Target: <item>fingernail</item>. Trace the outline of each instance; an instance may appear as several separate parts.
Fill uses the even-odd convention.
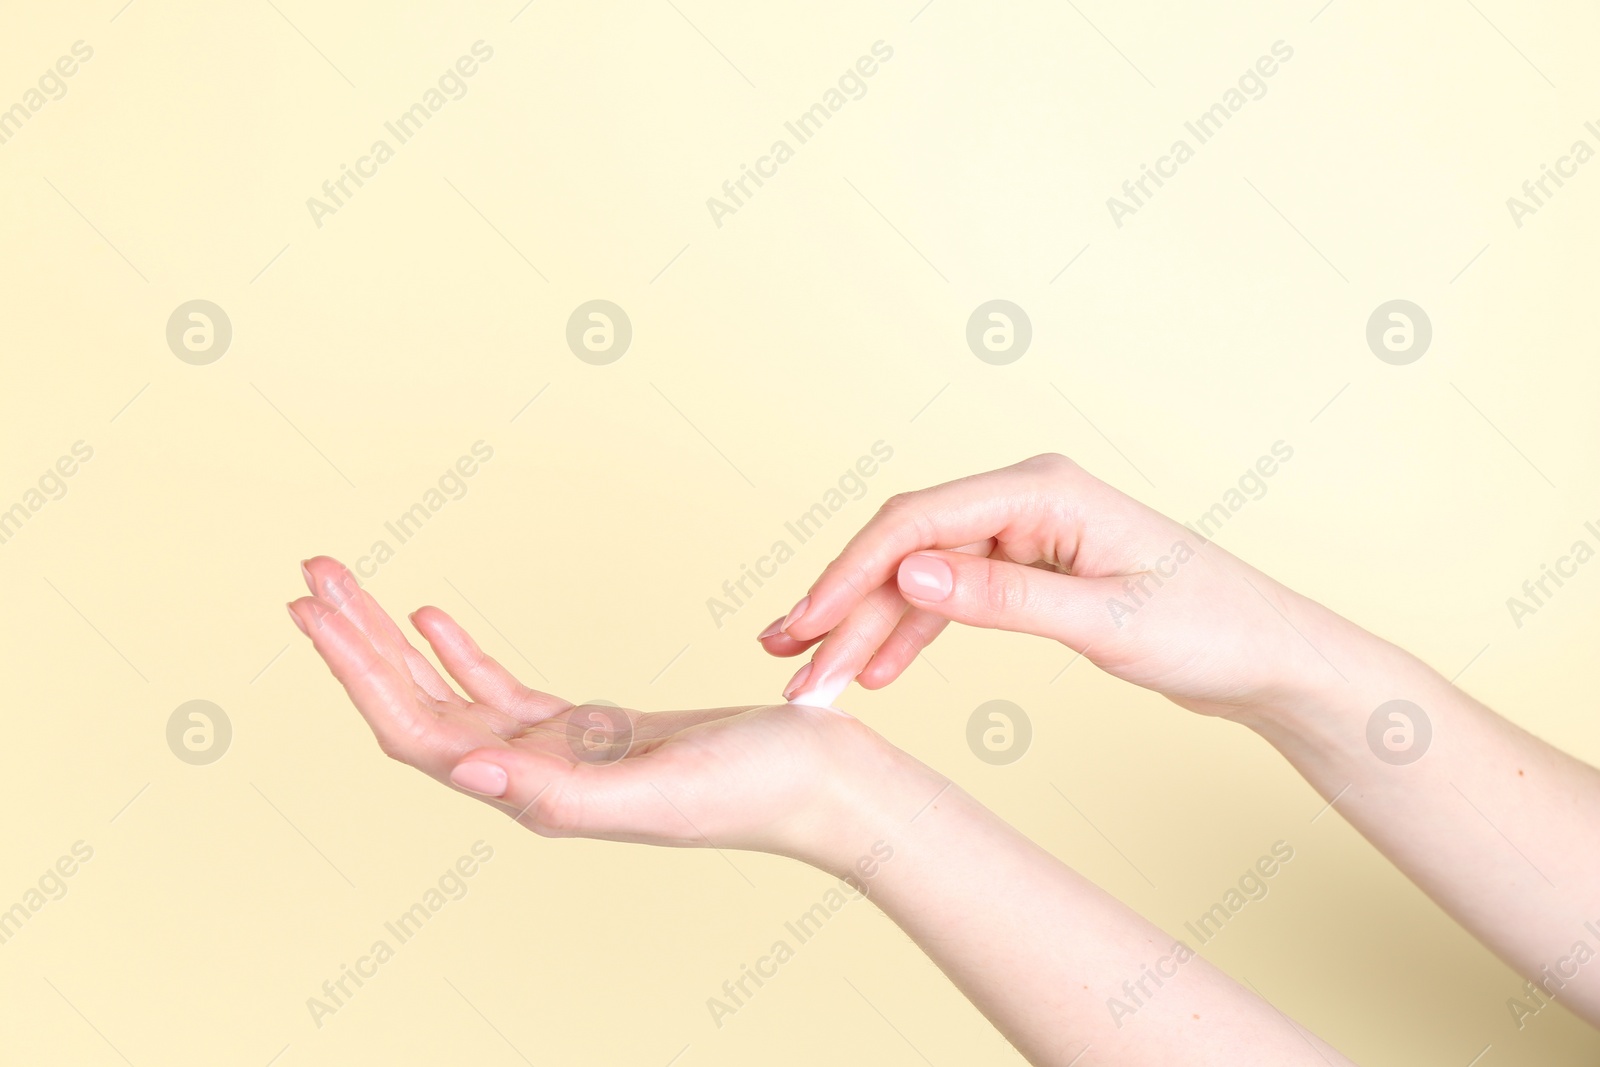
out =
[[[299,615],[294,609],[292,603],[286,604],[290,617],[303,634],[309,635],[306,625]]]
[[[781,622],[780,629],[786,631],[802,617],[809,605],[810,598],[808,594],[798,602]]]
[[[897,576],[899,588],[907,595],[923,601],[938,602],[949,597],[953,589],[953,574],[948,564],[940,558],[921,554],[914,554],[905,558],[900,565]]]
[[[304,580],[311,592],[315,593],[316,591],[314,578],[308,567],[309,560],[303,560],[300,565]]]
[[[803,686],[813,670],[813,663],[808,661],[797,671],[783,691],[784,698],[788,699]]]
[[[498,765],[486,762],[470,761],[459,764],[451,771],[450,778],[453,784],[468,791],[484,796],[497,797],[503,795],[507,788],[508,778],[506,771]]]
[[[776,619],[757,636],[758,641],[763,641],[769,638],[777,635],[783,631],[784,619]]]

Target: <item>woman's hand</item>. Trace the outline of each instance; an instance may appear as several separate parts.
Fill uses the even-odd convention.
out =
[[[884,781],[923,777],[928,795],[941,783],[854,718],[831,710],[785,705],[642,714],[601,705],[577,705],[523,686],[443,611],[427,606],[410,617],[467,698],[449,685],[341,563],[319,556],[303,567],[312,595],[290,603],[289,610],[374,731],[382,751],[456,788],[487,800],[540,835],[589,837],[677,846],[709,846],[777,852],[832,870],[856,858],[852,829],[865,833]]]
[[[1113,675],[1167,695],[1191,710],[1230,716],[1286,701],[1340,675],[1319,649],[1356,629],[1182,526],[1100,481],[1061,455],[1041,455],[1006,468],[891,498],[826,569],[794,611],[759,636],[768,653],[795,656],[821,639],[821,645],[784,694],[839,692],[853,677],[866,688],[880,688],[898,677],[949,621],[1034,634],[1062,642]]]
[[[1283,586],[1181,526],[1107,486],[1059,456],[1040,456],[1005,469],[891,499],[830,565],[785,624],[760,635],[769,652],[792,656],[822,638],[809,671],[791,688],[834,693],[858,671],[865,687],[887,685],[949,620],[1049,636],[1077,650],[1110,674],[1160,692],[1186,707],[1243,721],[1280,750],[1326,799],[1428,894],[1512,966],[1539,983],[1560,968],[1563,1004],[1600,1026],[1600,973],[1569,974],[1600,909],[1600,857],[1591,846],[1600,817],[1600,772],[1509,723],[1413,657]]]
[[[441,610],[425,607],[411,618],[470,700],[457,694],[341,564],[321,556],[304,565],[313,596],[294,601],[289,609],[373,729],[384,752],[491,803],[545,836],[582,836],[665,845],[753,849],[791,856],[835,874],[880,905],[1033,1063],[1058,1067],[1111,1063],[1148,1067],[1178,1062],[1247,1064],[1348,1064],[1327,1046],[1283,1022],[1283,1016],[1029,841],[955,786],[840,711],[792,705],[651,714],[566,702],[520,685]],[[1129,991],[1164,959],[1176,975],[1156,1002]],[[1130,1026],[1107,1005],[1137,996],[1139,1018]]]

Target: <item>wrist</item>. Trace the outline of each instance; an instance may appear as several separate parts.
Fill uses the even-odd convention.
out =
[[[792,836],[785,854],[856,885],[870,880],[876,867],[908,824],[950,787],[949,780],[903,751],[853,717],[843,716],[830,727],[830,767],[812,805]]]
[[[1413,655],[1311,601],[1306,601],[1313,610],[1293,619],[1303,638],[1307,654],[1295,665],[1294,675],[1275,690],[1271,698],[1256,705],[1238,719],[1279,747],[1291,745],[1325,748],[1365,745],[1366,720],[1382,705],[1393,700],[1407,700],[1420,704],[1430,703],[1439,689],[1450,685]]]

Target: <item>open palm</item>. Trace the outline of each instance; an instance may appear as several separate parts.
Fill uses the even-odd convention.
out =
[[[383,752],[453,786],[486,799],[534,831],[547,836],[580,836],[679,846],[714,846],[800,854],[841,769],[842,758],[872,732],[848,716],[830,710],[784,705],[645,713],[599,705],[577,705],[521,684],[442,610],[426,606],[410,618],[466,696],[457,693],[340,562],[319,556],[302,567],[313,595],[290,603],[289,609],[372,729]]]

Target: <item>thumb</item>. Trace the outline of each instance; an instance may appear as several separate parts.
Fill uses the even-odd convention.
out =
[[[1081,652],[1116,622],[1105,606],[1119,592],[1118,578],[1082,578],[1001,560],[951,551],[923,551],[904,557],[897,570],[899,592],[914,606],[932,614],[972,626],[1027,633],[1053,639]]]
[[[652,780],[653,762],[647,756],[625,759],[600,754],[593,763],[581,755],[577,763],[553,753],[507,747],[477,749],[464,755],[449,773],[449,781],[455,788],[494,803],[519,823],[542,836],[611,838],[621,834],[647,833],[660,828],[683,830],[686,819]],[[575,746],[583,744],[573,734],[568,737]]]

